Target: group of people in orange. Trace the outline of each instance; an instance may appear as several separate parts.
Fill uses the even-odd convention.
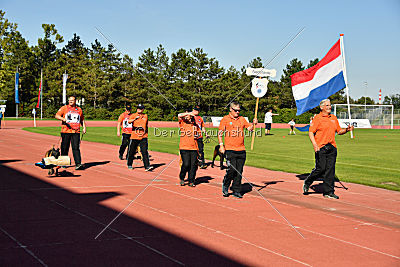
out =
[[[324,197],[339,199],[334,193],[335,166],[337,154],[335,138],[336,133],[340,135],[353,130],[353,125],[342,130],[335,115],[331,114],[331,105],[329,99],[323,99],[320,104],[321,112],[312,119],[309,131],[309,137],[314,148],[316,164],[314,169],[304,182],[303,187],[303,194],[308,194],[311,185],[318,177],[323,177]],[[255,117],[250,124],[244,117],[240,116],[241,106],[237,101],[229,104],[229,114],[222,118],[218,130],[219,151],[226,159],[227,167],[222,186],[222,196],[227,197],[231,196],[242,199],[241,186],[243,168],[246,160],[246,151],[244,143],[245,129],[252,131],[258,122]],[[180,133],[180,140],[179,147],[181,159],[181,166],[179,177],[181,186],[186,185],[186,176],[189,187],[196,187],[195,178],[198,167],[205,168],[203,134],[207,137],[204,121],[199,115],[200,107],[196,106],[193,110],[178,114]],[[144,112],[144,104],[139,104],[135,113],[132,113],[130,105],[126,105],[126,111],[119,116],[117,127],[117,135],[121,136],[122,127],[122,141],[119,151],[119,157],[122,161],[127,146],[128,150],[126,158],[128,169],[133,169],[133,161],[138,147],[140,147],[141,157],[146,171],[150,171],[155,168],[150,164],[148,149],[148,116]],[[83,133],[87,133],[82,109],[76,106],[76,98],[72,96],[68,99],[68,104],[60,108],[55,117],[62,121],[61,136],[61,155],[68,155],[69,147],[72,143],[72,150],[77,170],[83,169],[79,147],[80,143],[80,126],[83,126]],[[230,188],[233,193],[228,193]]]

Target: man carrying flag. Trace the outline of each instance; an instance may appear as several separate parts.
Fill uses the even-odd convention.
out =
[[[297,116],[319,105],[321,110],[319,114],[315,116],[310,125],[309,132],[309,137],[312,143],[315,153],[315,167],[304,182],[303,189],[303,194],[308,194],[309,188],[316,179],[322,176],[324,180],[323,185],[323,191],[324,197],[338,199],[339,197],[334,193],[335,166],[337,154],[335,139],[335,133],[341,135],[353,130],[353,125],[342,130],[335,115],[331,115],[331,103],[328,97],[347,87],[346,69],[344,64],[343,41],[342,36],[328,52],[325,57],[314,66],[306,70],[295,73],[291,76],[292,89],[297,108]],[[348,90],[346,90],[348,100]],[[350,112],[349,113],[349,119],[351,119]]]
[[[303,187],[303,194],[308,194],[309,188],[314,181],[322,176],[323,178],[323,196],[329,198],[338,199],[339,197],[334,194],[335,164],[336,163],[337,151],[335,139],[335,133],[342,135],[354,129],[354,127],[350,126],[345,129],[341,128],[335,115],[331,114],[331,104],[329,99],[325,99],[321,101],[320,106],[321,112],[315,116],[310,126],[309,132],[309,136],[315,152],[315,167],[309,176],[305,179]]]

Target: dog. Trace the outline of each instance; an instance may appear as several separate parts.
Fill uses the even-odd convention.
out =
[[[224,155],[219,151],[220,145],[216,145],[214,149],[214,153],[213,158],[211,165],[212,169],[214,166],[214,162],[217,156],[221,157],[220,158],[220,169],[223,170]]]
[[[47,151],[46,152],[44,157],[49,157],[53,156],[57,159],[60,155],[60,150],[59,148],[55,149],[54,146],[49,150]]]
[[[55,149],[53,144],[53,146],[50,150],[46,151],[45,155],[45,159],[46,157],[50,157],[52,156],[56,158],[56,159],[61,155],[60,150],[60,148]],[[50,168],[48,172],[48,176],[49,175],[57,174],[55,175],[58,176],[58,169],[61,167],[57,167],[53,168]]]

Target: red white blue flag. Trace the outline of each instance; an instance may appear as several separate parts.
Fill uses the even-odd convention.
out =
[[[346,87],[344,76],[343,58],[339,39],[329,51],[322,60],[312,67],[308,69],[292,74],[291,77],[292,90],[295,101],[296,101],[297,111],[296,115],[299,115],[315,107],[319,106],[320,101],[327,98]]]

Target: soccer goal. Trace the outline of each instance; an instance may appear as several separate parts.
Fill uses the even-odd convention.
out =
[[[388,128],[393,129],[394,107],[393,105],[372,105],[354,104],[350,104],[350,110],[351,120],[367,119],[372,126],[381,126],[381,128]],[[348,104],[334,104],[333,112],[337,117],[339,119],[349,119],[348,112]]]

